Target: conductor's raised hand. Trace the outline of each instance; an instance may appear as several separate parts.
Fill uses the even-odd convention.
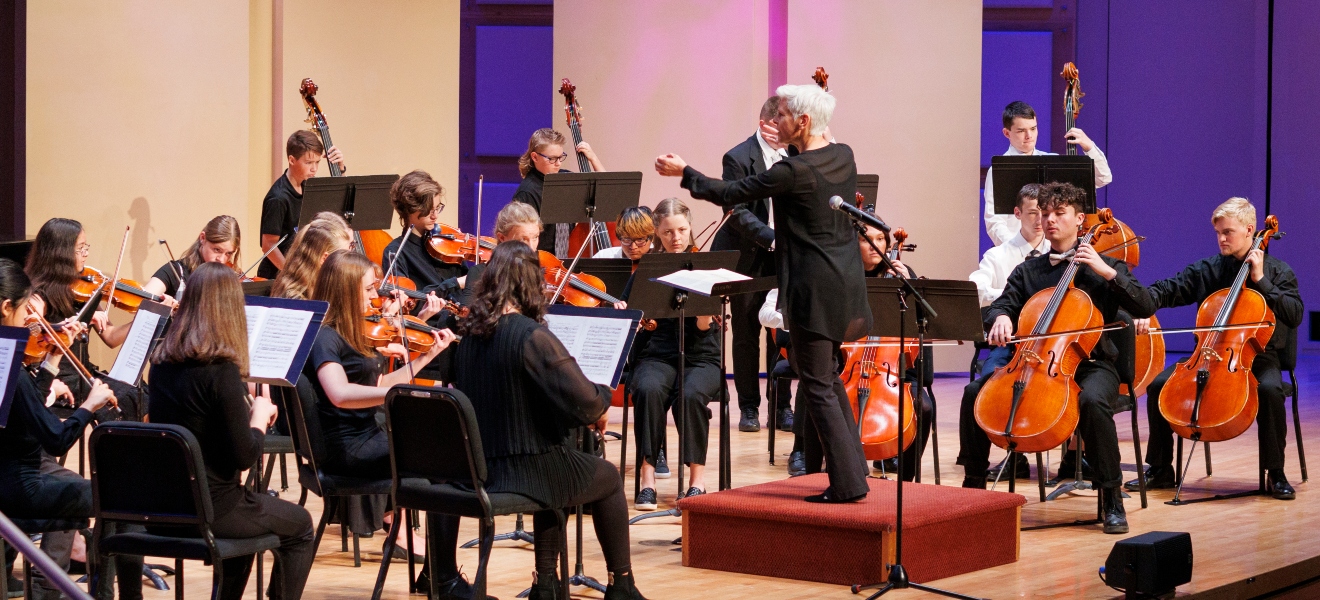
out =
[[[663,155],[657,158],[655,164],[656,172],[662,176],[673,177],[680,177],[688,164],[679,156],[671,153]]]

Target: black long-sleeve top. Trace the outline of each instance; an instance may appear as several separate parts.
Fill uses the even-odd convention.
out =
[[[545,176],[533,167],[524,177],[516,190],[512,200],[530,205],[540,213],[542,200],[542,194]],[[556,230],[555,223],[545,223],[538,241],[537,249],[555,254],[555,240]],[[561,168],[558,173],[572,172]]]
[[[703,199],[722,206],[732,206],[771,196],[776,217],[775,240],[782,311],[788,330],[800,329],[840,342],[861,337],[870,329],[872,316],[867,302],[863,268],[855,230],[844,214],[829,207],[828,202],[833,195],[851,199],[856,193],[856,166],[851,149],[843,144],[830,144],[825,147],[796,154],[780,161],[761,174],[730,182],[714,180],[689,167],[685,168],[681,184],[694,198]]]
[[[7,491],[21,490],[24,481],[40,474],[41,451],[53,456],[64,455],[82,435],[84,428],[92,419],[92,413],[82,408],[75,410],[70,417],[62,421],[46,407],[40,387],[48,387],[52,378],[51,374],[43,369],[38,371],[36,378],[24,372],[16,372],[13,376],[18,379],[9,412],[7,425],[0,429],[0,486]]]
[[[243,500],[247,490],[241,486],[240,472],[253,466],[263,453],[264,431],[250,426],[250,412],[247,400],[247,389],[236,364],[226,361],[207,363],[190,361],[179,363],[153,363],[149,387],[151,422],[180,425],[191,431],[199,443],[207,471],[209,489],[215,510],[221,514],[234,508]]]
[[[1217,255],[1192,263],[1176,276],[1155,282],[1147,288],[1157,308],[1171,308],[1201,303],[1216,291],[1231,287],[1244,262],[1232,256]],[[1286,263],[1270,255],[1266,255],[1263,265],[1264,275],[1260,281],[1254,281],[1248,276],[1245,286],[1262,293],[1267,305],[1275,313],[1275,330],[1266,348],[1267,352],[1277,352],[1285,346],[1296,328],[1301,324],[1305,309],[1299,292],[1296,275]]]
[[[523,494],[549,507],[561,506],[589,484],[594,467],[590,457],[571,447],[567,442],[571,430],[594,422],[610,407],[611,389],[588,381],[573,357],[546,327],[519,313],[501,317],[493,334],[486,337],[466,336],[455,352],[455,387],[467,394],[474,408],[488,465],[488,490]]]
[[[381,258],[381,263],[384,269],[389,269],[393,261],[394,266],[393,275],[409,278],[416,284],[419,291],[426,292],[434,292],[443,299],[455,299],[460,289],[457,279],[469,273],[465,265],[447,263],[431,256],[427,251],[421,236],[414,232],[408,235],[407,243],[400,253],[401,236],[391,241],[386,247]],[[393,258],[399,253],[397,261]]]
[[[1117,271],[1115,278],[1107,282],[1088,266],[1080,264],[1073,285],[1087,294],[1101,314],[1105,323],[1117,321],[1117,312],[1121,308],[1135,318],[1145,318],[1154,314],[1156,306],[1147,289],[1136,280],[1122,261],[1102,256],[1102,260]],[[990,326],[999,315],[1007,315],[1016,325],[1025,303],[1035,294],[1058,284],[1069,265],[1069,261],[1061,261],[1056,265],[1051,265],[1049,255],[1045,254],[1027,260],[1014,269],[1008,279],[1003,294],[990,305],[985,313],[985,323]],[[1112,363],[1119,353],[1117,347],[1107,331],[1091,353],[1091,359]],[[1031,333],[1018,328],[1017,336]]]

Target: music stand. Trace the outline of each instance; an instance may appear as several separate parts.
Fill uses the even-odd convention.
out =
[[[685,318],[690,313],[694,315],[718,315],[723,307],[717,298],[692,294],[654,280],[680,270],[710,270],[723,268],[731,270],[735,267],[740,253],[736,251],[672,254],[668,253],[648,254],[643,256],[634,275],[628,301],[630,309],[642,310],[647,319],[679,318],[678,336],[679,364],[676,385],[677,400],[675,412],[676,423],[683,423],[686,359]],[[684,492],[684,449],[683,435],[679,434],[677,484],[679,498]],[[646,519],[664,516],[681,516],[681,509],[675,508],[639,515],[629,520],[630,525]],[[723,394],[722,434],[727,430],[727,394]],[[721,336],[721,354],[723,354],[723,340]],[[722,456],[720,468],[725,468]],[[727,387],[727,383],[721,380],[721,385]],[[720,481],[725,478],[721,472]]]
[[[873,315],[873,322],[869,336],[899,337],[900,349],[905,344],[908,323],[914,324],[918,335],[918,348],[924,348],[927,334],[933,332],[934,339],[976,341],[984,338],[976,286],[971,281],[882,278],[867,280],[868,299]],[[900,449],[897,472],[895,546],[895,559],[886,582],[851,586],[854,594],[866,589],[881,588],[867,599],[872,600],[894,589],[914,588],[943,596],[973,600],[973,597],[910,582],[902,562],[903,502],[903,462]],[[904,386],[899,385],[898,422],[903,423]],[[917,390],[923,389],[924,366],[917,370]],[[908,297],[915,299],[915,316],[908,315]],[[893,266],[885,254],[876,249],[888,269]],[[920,440],[919,411],[915,444]]]
[[[394,210],[389,198],[390,187],[400,178],[397,174],[375,175],[309,178],[303,182],[303,197],[298,224],[300,228],[308,223],[320,212],[331,212],[342,216],[353,231],[389,229],[394,215]]]
[[[724,344],[725,338],[722,334],[720,355],[721,381],[726,383],[721,386],[721,397],[720,466],[720,490],[731,489],[731,449],[728,388],[727,384],[728,374]],[[710,296],[721,299],[721,314],[724,323],[731,323],[731,315],[729,307],[732,296],[770,291],[778,287],[778,276],[769,276],[751,279],[718,284],[712,286]],[[775,428],[771,427],[769,435],[773,438]]]
[[[579,173],[566,172],[546,174],[542,192],[542,199],[539,211],[543,224],[560,223],[572,224],[586,222],[594,230],[598,215],[603,215],[606,221],[612,219],[625,209],[639,204],[642,175],[640,171],[625,172],[601,172]]]
[[[1069,183],[1084,191],[1085,212],[1093,215],[1096,211],[1096,190],[1093,159],[1084,155],[1013,155],[1009,156],[992,156],[991,161],[994,190],[994,210],[996,214],[1012,214],[1017,202],[1017,197],[1022,187],[1028,184]]]
[[[856,183],[857,191],[863,195],[863,205],[867,204],[878,205],[879,174],[858,174],[856,178]],[[856,198],[847,198],[846,201],[852,201]]]

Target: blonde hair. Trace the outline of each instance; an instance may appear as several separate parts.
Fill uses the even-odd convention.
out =
[[[241,235],[239,224],[236,218],[226,215],[222,215],[213,218],[205,225],[198,239],[194,240],[192,244],[179,259],[189,272],[197,269],[204,261],[200,253],[201,245],[200,238],[204,237],[208,243],[221,244],[228,242],[232,242],[234,246],[234,253],[230,263],[226,266],[237,272],[239,271],[240,257]]]
[[[305,299],[310,295],[324,256],[351,241],[349,231],[343,219],[332,213],[319,213],[316,217],[299,231],[292,244],[284,265],[272,286],[271,295],[278,298]]]
[[[1212,224],[1216,223],[1223,218],[1231,218],[1235,219],[1245,226],[1254,228],[1256,224],[1256,209],[1248,199],[1240,197],[1232,197],[1216,207],[1212,215]]]
[[[624,237],[639,238],[653,236],[655,231],[655,218],[650,208],[643,206],[625,208],[621,213],[616,221],[616,235]]]
[[[515,227],[528,224],[535,224],[540,232],[543,228],[543,224],[536,209],[530,205],[519,201],[511,201],[502,208],[497,216],[495,224],[495,234],[500,237],[504,237]]]
[[[653,230],[658,228],[661,221],[669,217],[681,215],[688,221],[690,228],[692,223],[692,218],[690,209],[683,201],[675,197],[671,197],[660,201],[652,211],[653,219]],[[693,238],[694,234],[689,228],[689,234],[688,247],[695,245]],[[665,251],[663,245],[657,241],[656,246],[661,252]]]
[[[520,174],[525,178],[534,168],[531,156],[533,152],[538,152],[550,145],[558,145],[563,146],[567,143],[563,134],[551,128],[543,128],[534,131],[529,139],[527,151],[518,158],[518,166]]]

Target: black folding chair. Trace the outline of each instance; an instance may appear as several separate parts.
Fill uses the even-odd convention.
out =
[[[40,519],[14,518],[9,519],[25,534],[29,536],[53,532],[82,530],[88,527],[89,519]],[[32,570],[29,560],[20,552],[18,558],[22,563],[23,580],[25,584],[23,598],[29,598],[31,594]],[[8,573],[0,573],[0,599],[8,598]],[[7,542],[0,536],[0,558],[7,553]]]
[[[1280,369],[1288,374],[1288,380],[1283,382],[1283,390],[1285,398],[1291,397],[1291,406],[1294,424],[1294,429],[1302,479],[1305,483],[1308,478],[1299,411],[1299,399],[1300,393],[1295,376],[1297,361],[1297,349],[1298,341],[1297,332],[1294,328],[1288,341],[1279,353]]]
[[[469,400],[457,389],[402,385],[391,388],[386,398],[387,423],[396,507],[479,519],[479,565],[473,585],[473,598],[486,598],[488,563],[494,536],[494,517],[499,516],[535,512],[543,509],[538,503],[520,494],[508,493],[488,493],[485,488],[487,470],[476,417]],[[569,598],[567,535],[560,549],[560,597]],[[438,596],[438,582],[433,568],[431,596]],[[566,531],[564,511],[555,510],[562,531]],[[385,543],[391,547],[398,531],[392,530]]]
[[[199,560],[213,567],[211,598],[218,598],[223,577],[222,560],[251,554],[257,557],[257,597],[264,595],[262,553],[280,546],[280,539],[274,533],[244,538],[217,538],[210,529],[215,517],[200,447],[192,433],[178,425],[126,422],[113,422],[96,427],[90,438],[90,459],[95,527],[93,538],[95,552],[90,552],[90,589],[97,589],[101,566],[108,557],[123,554],[174,558],[176,573],[175,598],[184,599],[184,560]],[[108,524],[170,528],[170,535],[146,532],[105,533]]]

